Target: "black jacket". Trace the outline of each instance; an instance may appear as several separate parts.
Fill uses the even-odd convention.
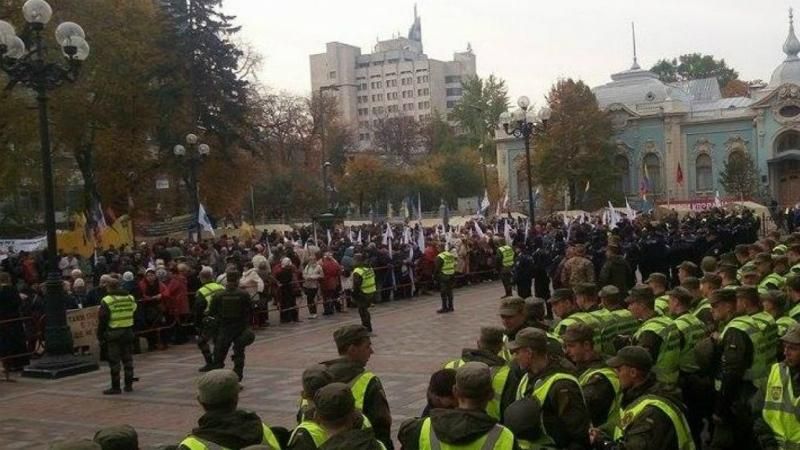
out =
[[[677,434],[671,419],[661,410],[655,407],[646,407],[627,427],[622,437],[617,443],[619,450],[679,450]],[[656,396],[675,407],[685,415],[685,407],[680,399],[680,395],[677,391],[667,388],[656,381],[655,376],[651,374],[644,384],[628,390],[623,394],[622,403],[623,409],[642,396],[647,395]]]
[[[462,359],[466,362],[481,362],[487,364],[490,368],[495,367],[503,367],[508,365],[504,359],[497,355],[486,351],[475,349],[462,349]],[[517,371],[509,370],[508,378],[501,394],[500,409],[500,420],[502,423],[503,413],[507,406],[514,402],[518,385],[520,380]]]
[[[431,426],[437,437],[441,442],[451,445],[466,445],[484,436],[498,423],[483,411],[456,409],[433,409],[430,414]],[[419,450],[419,440],[425,418],[414,418],[406,421],[401,425],[398,435],[402,450]]]
[[[232,412],[206,412],[198,421],[198,427],[194,428],[191,433],[194,437],[217,444],[225,448],[238,449],[252,445],[259,445],[263,439],[263,423],[259,416],[255,413],[242,410],[237,410]],[[186,446],[180,445],[179,450],[189,450]]]

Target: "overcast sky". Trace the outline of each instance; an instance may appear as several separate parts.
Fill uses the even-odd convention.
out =
[[[630,68],[632,61],[630,21],[636,23],[639,62],[646,69],[660,58],[695,52],[710,54],[724,59],[746,80],[758,79],[769,80],[773,70],[784,58],[781,48],[788,31],[788,7],[800,5],[781,0],[587,0],[290,0],[224,0],[225,11],[236,16],[242,28],[242,38],[254,45],[265,59],[258,79],[271,88],[303,95],[310,94],[309,54],[324,52],[326,42],[337,41],[361,47],[363,53],[369,53],[377,38],[387,39],[398,32],[405,36],[413,20],[413,5],[417,3],[422,22],[423,46],[430,59],[450,60],[454,51],[463,51],[470,42],[476,55],[479,76],[494,74],[506,80],[512,99],[525,94],[540,106],[550,86],[560,77],[580,78],[592,86],[607,82],[611,73]]]

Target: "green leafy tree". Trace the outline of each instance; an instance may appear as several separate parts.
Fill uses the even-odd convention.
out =
[[[391,156],[400,158],[402,161],[409,162],[412,156],[420,147],[422,143],[421,124],[413,116],[389,116],[378,119],[376,124],[372,127],[374,134],[374,141],[375,145]]]
[[[759,172],[753,160],[748,153],[741,152],[733,152],[725,163],[723,170],[719,176],[720,183],[724,188],[727,193],[735,195],[742,199],[752,198],[759,193]]]
[[[720,88],[726,87],[730,81],[737,80],[739,75],[737,71],[729,67],[724,59],[717,60],[711,55],[705,55],[698,53],[684,54],[677,58],[659,60],[650,70],[657,75],[662,82],[673,82],[700,79],[713,77],[717,79]]]
[[[611,142],[613,132],[611,123],[607,114],[599,109],[597,101],[590,88],[580,80],[564,79],[557,82],[546,97],[552,112],[545,134],[540,134],[534,145],[534,163],[533,168],[537,181],[547,189],[563,191],[567,188],[571,201],[570,209],[598,207],[614,197],[613,189],[616,172],[611,162],[614,154],[614,147]],[[590,186],[589,191],[584,190],[588,181]]]
[[[505,81],[491,74],[488,78],[470,77],[462,81],[462,99],[454,106],[451,117],[465,133],[467,138],[466,144],[476,148],[481,143],[490,145],[499,121],[499,116],[509,108],[509,98]]]

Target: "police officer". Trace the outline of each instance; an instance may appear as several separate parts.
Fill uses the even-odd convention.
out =
[[[108,284],[108,294],[102,298],[98,314],[98,328],[97,333],[98,341],[107,346],[107,358],[110,370],[111,380],[111,387],[103,391],[103,395],[113,395],[121,393],[120,384],[120,362],[124,369],[124,391],[129,392],[133,391],[134,371],[132,354],[135,337],[133,332],[134,316],[137,306],[135,299],[125,291],[120,289],[120,280],[115,277],[109,277]]]
[[[241,389],[237,374],[227,369],[216,369],[203,374],[197,381],[197,399],[205,413],[198,421],[198,427],[180,443],[178,450],[212,450],[222,448],[242,448],[253,445],[264,445],[274,450],[280,450],[281,447],[275,434],[255,413],[238,409],[239,393]]]
[[[575,364],[580,375],[578,379],[580,383],[588,411],[591,416],[593,427],[602,429],[611,433],[618,424],[621,395],[621,387],[616,373],[606,365],[601,356],[595,349],[594,342],[594,329],[584,324],[574,324],[569,327],[563,336],[565,352],[570,360]]]
[[[345,383],[350,386],[355,402],[355,407],[362,411],[374,428],[376,438],[391,450],[393,446],[390,432],[392,419],[387,399],[380,379],[365,367],[373,353],[369,330],[360,325],[346,325],[336,330],[333,336],[340,358],[320,363],[325,366],[335,382]]]
[[[479,362],[469,362],[458,368],[453,392],[458,402],[458,408],[450,410],[438,410],[429,417],[409,420],[403,423],[398,434],[398,438],[404,450],[430,450],[456,448],[467,450],[516,450],[514,434],[499,423],[485,412],[488,403],[494,395],[490,370],[486,364]]]
[[[440,253],[436,257],[435,272],[438,276],[442,306],[437,312],[440,314],[454,311],[453,304],[453,286],[455,271],[455,263],[456,257],[446,248],[445,244],[439,244]]]
[[[369,307],[374,303],[377,290],[375,272],[361,254],[356,254],[354,258],[353,283],[352,298],[358,310],[362,324],[369,332],[373,331],[372,327],[371,316],[369,312]]]
[[[752,433],[753,420],[750,413],[749,402],[756,390],[754,383],[754,371],[761,371],[765,361],[756,359],[755,350],[761,343],[762,335],[754,320],[746,315],[740,315],[737,311],[736,291],[721,289],[713,293],[710,300],[715,320],[722,328],[722,332],[712,334],[718,348],[715,353],[719,355],[716,365],[715,378],[716,401],[713,418],[715,426],[711,446],[713,450],[751,448],[757,448]]]
[[[245,361],[245,348],[253,342],[255,337],[249,326],[251,320],[252,308],[250,296],[247,292],[239,288],[240,272],[236,271],[228,271],[226,275],[227,285],[225,290],[216,294],[209,309],[209,316],[215,320],[219,327],[215,338],[213,362],[215,368],[220,369],[224,367],[226,357],[231,346],[233,346],[232,360],[234,364],[233,370],[242,381]]]
[[[654,307],[657,314],[661,316],[668,314],[668,303],[669,299],[666,293],[668,285],[668,277],[662,273],[654,272],[643,282],[648,285],[652,289],[655,299]]]
[[[782,289],[785,283],[785,278],[782,276],[774,272],[774,267],[772,257],[769,253],[759,253],[754,259],[755,266],[761,278],[757,288],[764,290],[777,290]]]
[[[316,421],[325,440],[318,448],[333,450],[386,450],[387,448],[382,442],[376,439],[373,429],[362,426],[362,417],[356,406],[350,387],[345,383],[334,382],[318,390],[314,398],[316,406]]]
[[[591,326],[594,328],[599,328],[600,324],[599,320],[591,314],[581,311],[576,303],[574,294],[571,289],[556,289],[553,294],[550,300],[551,307],[554,314],[561,319],[554,327],[554,335],[561,337],[569,326],[576,323],[583,323]]]
[[[781,291],[771,290],[764,294],[760,294],[763,310],[772,316],[776,323],[777,327],[778,337],[783,337],[791,327],[798,322],[786,314],[787,299],[785,293]],[[782,348],[779,350],[782,352]]]
[[[620,350],[615,357],[608,360],[608,365],[616,371],[623,393],[621,401],[620,422],[613,435],[613,441],[617,448],[628,450],[695,450],[682,404],[678,393],[658,383],[652,371],[653,363],[649,350],[636,346],[629,346]],[[609,448],[609,445],[598,445],[604,441],[608,441],[610,437],[594,429],[590,432],[596,448]]]
[[[497,243],[501,244],[497,250],[497,266],[505,292],[503,298],[512,296],[513,274],[512,272],[515,260],[515,253],[512,247],[502,239],[497,239]]]
[[[698,319],[691,309],[692,295],[688,290],[681,286],[669,291],[669,314],[673,319],[679,338],[679,370],[678,385],[682,391],[684,400],[687,406],[687,417],[695,444],[698,448],[702,446],[701,434],[703,429],[703,419],[711,415],[713,403],[708,401],[713,388],[713,383],[709,377],[702,374],[695,355],[695,345],[706,336],[706,328],[704,323]]]
[[[457,369],[467,363],[472,362],[481,362],[489,366],[492,378],[492,387],[495,394],[488,404],[486,411],[489,416],[498,421],[502,421],[504,409],[515,400],[516,391],[518,380],[504,359],[499,355],[504,345],[504,329],[497,327],[481,327],[480,336],[477,342],[477,348],[463,348],[461,358],[451,361],[443,366],[447,369]]]
[[[781,339],[783,343],[784,361],[772,365],[766,384],[756,395],[754,399],[753,412],[756,417],[754,427],[754,431],[762,450],[796,449],[800,447],[800,418],[797,414],[800,389],[800,325],[794,325]]]
[[[615,355],[618,349],[624,346],[621,342],[632,337],[639,327],[639,323],[627,308],[627,305],[621,297],[619,289],[613,285],[607,285],[600,290],[598,295],[605,310],[609,311],[614,319],[600,331],[600,349],[603,354],[609,357]]]
[[[197,346],[200,349],[205,361],[205,365],[199,369],[199,372],[206,372],[214,368],[213,357],[209,344],[214,339],[216,332],[216,327],[212,320],[207,320],[211,304],[215,296],[226,289],[222,285],[214,281],[213,270],[209,267],[203,267],[199,274],[199,278],[202,285],[197,291],[195,297],[195,304],[193,305],[194,317],[194,321],[197,332]]]
[[[672,320],[667,316],[658,316],[654,309],[654,295],[650,286],[638,285],[631,290],[627,299],[628,307],[634,317],[642,323],[632,338],[632,344],[646,348],[649,351],[654,362],[653,370],[659,382],[667,384],[675,384],[678,380],[679,340]]]
[[[520,382],[517,392],[517,399],[532,397],[536,399],[541,406],[543,432],[532,448],[587,448],[589,444],[587,432],[591,419],[583,397],[578,379],[571,374],[566,372],[561,364],[548,353],[548,336],[544,331],[533,328],[526,328],[518,332],[514,341],[508,343],[508,347],[513,354],[518,365],[526,372]]]

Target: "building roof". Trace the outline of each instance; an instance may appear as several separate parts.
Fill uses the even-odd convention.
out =
[[[614,103],[619,103],[635,107],[639,105],[655,105],[670,100],[676,100],[688,103],[691,97],[683,90],[666,84],[658,79],[657,75],[647,70],[633,68],[629,70],[613,74],[611,82],[594,88],[593,91],[601,108],[605,108]]]
[[[681,90],[687,93],[692,102],[709,102],[718,100],[722,97],[717,78],[711,77],[702,79],[674,82],[676,83],[669,83],[670,86]]]

